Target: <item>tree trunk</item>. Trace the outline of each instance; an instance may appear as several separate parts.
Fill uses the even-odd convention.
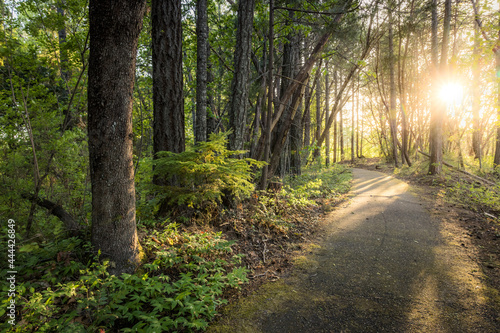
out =
[[[340,160],[341,162],[345,160],[344,140],[344,136],[343,134],[344,130],[343,125],[343,109],[341,108],[338,113],[339,115],[339,131],[340,151]]]
[[[318,142],[320,134],[321,134],[321,125],[322,121],[321,112],[321,83],[319,79],[316,83],[316,124],[315,141]],[[320,157],[320,146],[318,145],[314,151],[314,159],[319,159]]]
[[[153,135],[154,140],[153,144],[154,158],[157,159],[157,153],[161,151],[168,151],[179,153],[185,151],[185,142],[183,84],[182,57],[182,36],[181,1],[172,1],[152,0],[152,28],[153,70],[153,106],[154,110]],[[153,183],[157,185],[166,185],[171,181],[155,175]]]
[[[497,116],[496,133],[495,152],[493,165],[496,170],[500,165],[500,83],[497,83]],[[495,54],[496,64],[496,72],[498,73],[500,70],[500,48],[496,48]]]
[[[274,89],[273,84],[274,82],[273,77],[273,73],[274,33],[274,0],[269,0],[269,13],[270,11],[269,20],[269,54],[268,59],[269,63],[268,68],[268,94],[267,117],[265,127],[265,131],[261,137],[263,137],[265,142],[264,147],[264,161],[270,161],[271,146],[272,122],[273,100],[274,96],[273,91]],[[259,185],[259,190],[265,190],[267,187],[269,175],[269,165],[265,165],[263,168]]]
[[[354,143],[355,119],[355,80],[353,80],[352,83],[352,103],[351,122],[351,164],[354,164],[355,160],[355,148]]]
[[[432,0],[432,10],[431,43],[432,75],[431,107],[430,138],[430,155],[429,174],[435,175],[441,173],[443,160],[442,155],[443,144],[442,133],[442,111],[441,104],[437,96],[439,88],[437,84],[438,70],[438,42],[437,32],[438,28],[437,9],[437,0]]]
[[[278,135],[272,148],[272,153],[270,161],[269,169],[270,175],[274,175],[279,164],[280,158],[280,154],[285,144],[287,136],[299,105],[302,99],[305,88],[304,84],[302,87],[294,92],[292,99],[291,107],[291,111],[289,115],[278,129],[277,133]]]
[[[496,135],[495,152],[493,165],[496,170],[500,163],[500,82],[497,76],[497,114],[496,131]],[[500,73],[500,33],[497,42],[497,46],[493,49],[495,56],[496,64],[496,73]]]
[[[329,101],[330,97],[329,90],[330,90],[329,79],[328,68],[325,77],[325,123],[329,123],[329,107],[330,109]],[[325,143],[325,165],[328,167],[330,164],[330,131],[328,131],[326,136]]]
[[[334,116],[333,130],[334,134],[333,151],[334,158],[333,156],[333,163],[337,163],[338,159],[337,160],[338,151],[337,153],[338,141],[338,125],[337,116],[338,115],[333,112],[332,113],[333,118]],[[338,77],[337,68],[335,68],[334,73],[334,95],[337,96],[338,90]]]
[[[303,109],[303,97],[298,106],[297,112],[294,118],[291,126],[289,139],[290,141],[290,172],[294,175],[301,175],[301,155],[303,144],[302,129]],[[302,57],[300,45],[301,45],[301,36],[297,34],[294,39],[294,44],[293,51],[295,55],[293,67],[295,72],[298,67],[299,67]],[[304,91],[305,93],[305,86]]]
[[[305,92],[304,115],[302,123],[304,128],[304,136],[303,145],[307,147],[310,145],[311,141],[311,122],[310,103],[311,99],[312,91],[308,85]]]
[[[238,5],[238,17],[236,37],[236,43],[234,63],[234,74],[231,87],[231,93],[229,109],[229,127],[233,130],[229,137],[229,150],[243,150],[244,138],[246,126],[246,122],[248,98],[251,48],[255,0],[239,0]]]
[[[389,122],[391,137],[391,151],[393,160],[395,167],[399,167],[398,159],[397,146],[397,125],[396,94],[395,73],[394,62],[395,62],[393,42],[393,28],[392,13],[392,9],[389,9],[389,33],[388,37],[389,51],[389,59],[390,81],[390,97],[389,118]]]
[[[474,155],[474,159],[481,159],[481,141],[480,118],[480,95],[481,91],[480,70],[480,35],[479,28],[475,20],[474,23],[474,38],[473,61],[472,69],[473,71],[472,103],[473,126],[472,139],[472,148]]]
[[[61,19],[62,23],[62,27],[58,31],[59,46],[60,58],[60,71],[61,77],[66,85],[69,79],[70,75],[68,65],[68,54],[66,44],[67,39],[67,35],[65,23],[65,12],[62,7],[63,3],[62,1],[57,3],[57,12]],[[65,89],[66,96],[69,92]]]
[[[196,11],[197,15],[196,22],[197,48],[196,93],[196,123],[194,131],[195,133],[195,141],[200,142],[207,141],[207,106],[208,102],[207,93],[208,67],[209,39],[208,38],[209,31],[208,24],[207,0],[196,0]]]
[[[90,0],[89,7],[90,41],[90,50],[88,76],[88,138],[90,169],[92,192],[92,234],[91,239],[95,252],[100,251],[102,256],[111,259],[110,273],[117,275],[121,273],[134,271],[140,260],[135,215],[135,195],[132,152],[132,101],[138,38],[142,27],[142,20],[146,7],[146,1],[142,0],[128,1]]]

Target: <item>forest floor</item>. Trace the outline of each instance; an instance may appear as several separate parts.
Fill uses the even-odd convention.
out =
[[[442,332],[500,332],[500,246],[500,228],[496,221],[482,213],[468,210],[455,203],[450,203],[442,193],[444,184],[426,176],[395,174],[405,182],[376,173],[355,169],[354,194],[348,202],[340,200],[324,207],[340,206],[324,215],[321,208],[307,217],[312,223],[305,223],[299,239],[282,239],[280,243],[255,234],[250,238],[261,237],[261,242],[241,242],[238,250],[247,254],[246,264],[253,270],[250,284],[239,299],[235,296],[218,321],[210,327],[209,332]],[[374,160],[355,167],[394,174],[393,168]]]

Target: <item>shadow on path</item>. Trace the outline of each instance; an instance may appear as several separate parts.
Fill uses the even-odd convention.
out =
[[[451,332],[500,332],[500,324],[487,319],[484,314],[488,307],[484,289],[479,279],[472,274],[477,268],[473,262],[459,252],[460,248],[446,243],[440,223],[433,219],[423,203],[415,196],[409,192],[407,184],[384,174],[366,170],[354,169],[354,183],[351,200],[331,213],[323,240],[317,248],[308,255],[296,258],[292,275],[277,282],[265,285],[255,294],[229,308],[227,322],[212,327],[211,332]]]

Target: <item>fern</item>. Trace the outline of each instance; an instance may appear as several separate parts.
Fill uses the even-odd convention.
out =
[[[158,189],[163,199],[167,200],[169,204],[187,205],[191,207],[200,207],[208,204],[221,203],[225,194],[229,194],[240,200],[249,196],[255,190],[252,181],[254,174],[251,170],[254,166],[258,168],[263,167],[266,163],[248,158],[239,159],[231,157],[245,153],[245,151],[231,151],[226,148],[228,133],[211,134],[208,142],[201,142],[181,153],[174,153],[166,151],[158,153],[159,157],[155,162],[154,174],[165,179],[175,179],[175,185],[159,186]]]

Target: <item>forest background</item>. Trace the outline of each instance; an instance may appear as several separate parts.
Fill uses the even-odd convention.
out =
[[[240,257],[231,258],[232,245],[218,232],[184,232],[184,227],[202,224],[219,227],[230,214],[240,214],[243,206],[268,219],[258,225],[288,235],[294,228],[281,218],[280,204],[306,209],[314,196],[337,196],[348,190],[345,168],[336,163],[381,157],[399,168],[430,158],[424,173],[443,175],[443,163],[472,174],[491,185],[497,181],[500,158],[500,45],[499,10],[497,1],[409,0],[262,1],[258,0],[132,1],[120,7],[107,1],[53,0],[2,1],[0,35],[0,150],[0,214],[2,221],[15,220],[17,265],[23,268],[23,283],[18,286],[20,329],[92,329],[105,327],[203,329],[215,313],[224,290],[236,287],[248,279]],[[495,203],[491,192],[473,188],[477,201]],[[133,303],[125,300],[131,290],[138,293]],[[7,232],[2,243],[7,254]],[[147,274],[149,287],[143,292]],[[146,297],[158,301],[146,304]]]

